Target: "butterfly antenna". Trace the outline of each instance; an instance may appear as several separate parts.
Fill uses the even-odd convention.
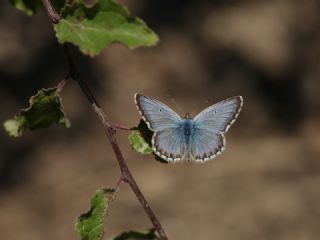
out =
[[[194,108],[191,113],[190,114],[190,115],[192,118],[195,117],[196,113],[196,110]]]
[[[213,101],[212,97],[208,97],[205,101],[206,104],[211,105],[212,105]],[[195,109],[193,109],[190,115],[194,117],[197,113],[197,110]]]
[[[185,114],[182,112],[184,112],[182,108],[178,105],[174,98],[170,95],[168,95],[168,97],[172,103],[176,106],[180,113],[181,114]]]

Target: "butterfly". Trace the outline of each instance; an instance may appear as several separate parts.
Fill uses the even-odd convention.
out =
[[[243,103],[243,98],[240,96],[236,96],[226,99],[206,108],[193,118],[187,113],[185,117],[181,118],[178,114],[166,105],[155,99],[139,94],[135,94],[135,102],[138,110],[149,129],[153,132],[152,141],[152,148],[154,153],[161,158],[169,162],[186,161],[204,162],[213,159],[224,151],[226,146],[225,134],[237,118],[241,110]]]

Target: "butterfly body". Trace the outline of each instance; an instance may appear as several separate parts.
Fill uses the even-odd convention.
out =
[[[182,118],[166,105],[154,99],[139,94],[135,94],[135,101],[142,118],[146,123],[149,129],[154,132],[152,139],[152,145],[154,153],[165,160],[170,162],[174,162],[182,160],[187,161],[204,162],[214,158],[224,151],[226,144],[224,134],[234,122],[240,112],[242,105],[242,97],[238,96],[227,99],[209,107],[200,112],[195,118],[191,118],[188,112],[184,118]]]
[[[193,120],[189,118],[184,118],[183,120],[182,118],[180,125],[180,129],[179,133],[183,134],[183,138],[182,136],[183,141],[181,141],[181,148],[184,150],[180,151],[184,153],[185,154],[181,157],[183,158],[187,161],[189,161],[193,158],[192,157],[190,150],[190,144],[194,135],[195,125]]]

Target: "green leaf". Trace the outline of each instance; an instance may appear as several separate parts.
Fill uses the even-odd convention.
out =
[[[153,133],[147,126],[143,120],[140,120],[140,121],[138,126],[131,129],[131,132],[128,137],[129,141],[130,144],[133,150],[141,154],[153,154],[156,160],[162,163],[169,163],[153,153],[152,146],[152,139]]]
[[[30,104],[28,108],[22,109],[20,113],[12,119],[7,120],[4,124],[4,127],[8,134],[13,137],[17,137],[21,136],[25,129],[35,130],[35,129],[47,127],[54,123],[62,125],[66,127],[70,127],[70,123],[68,119],[67,119],[63,110],[62,100],[59,94],[58,88],[50,88],[48,89],[42,89],[35,95],[30,98]]]
[[[149,229],[151,230],[143,231],[130,231],[124,232],[117,236],[109,238],[109,240],[144,240],[142,239],[149,240],[159,240],[160,238],[157,233],[154,229]]]
[[[141,135],[139,131],[137,130],[132,130],[128,137],[130,143],[133,149],[137,152],[143,154],[151,154],[152,152],[152,148],[145,140]]]
[[[29,16],[33,15],[34,13],[43,8],[43,4],[41,0],[10,0],[11,3],[18,9],[22,11]],[[60,12],[60,8],[61,10],[65,4],[65,0],[50,0],[57,11],[58,12]]]
[[[150,46],[155,45],[158,41],[158,37],[140,18],[132,18],[125,7],[113,0],[99,0],[94,4],[89,6],[83,2],[85,0],[76,0],[73,4],[67,5],[64,9],[62,14],[63,18],[59,23],[55,25],[55,29],[57,37],[60,43],[70,42],[78,46],[82,52],[91,56],[94,56],[98,54],[106,47],[115,42],[119,42],[131,48],[135,48],[141,46]]]
[[[10,0],[11,3],[18,9],[22,11],[26,14],[30,16],[32,15],[38,10],[42,7],[42,1],[40,0]]]
[[[91,206],[89,211],[79,216],[75,226],[76,230],[79,234],[82,240],[101,240],[103,236],[104,222],[108,210],[109,204],[112,199],[115,190],[105,189],[99,189],[91,200]]]

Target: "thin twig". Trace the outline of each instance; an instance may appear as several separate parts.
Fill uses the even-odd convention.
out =
[[[114,188],[115,191],[118,191],[120,188],[120,186],[124,181],[122,177],[123,176],[120,176]]]
[[[54,24],[58,23],[61,19],[60,15],[56,12],[53,6],[53,5],[50,0],[42,0],[43,3],[53,24]]]
[[[107,195],[107,199],[111,202],[113,202],[115,200],[116,196],[116,195],[118,192],[120,188],[120,185],[124,182],[122,178],[122,176],[120,176],[114,188],[112,189],[113,191],[112,195],[108,196]]]
[[[116,129],[125,130],[125,131],[129,131],[132,130],[128,127],[121,124],[113,123],[112,127]]]
[[[158,232],[162,240],[166,240],[168,239],[161,224],[152,210],[144,196],[140,190],[128,167],[118,144],[117,140],[115,136],[114,126],[108,118],[98,103],[96,99],[86,83],[82,80],[74,62],[71,55],[70,50],[68,45],[64,44],[63,47],[64,51],[69,67],[69,75],[65,78],[70,78],[76,81],[102,123],[108,138],[111,144],[120,168],[121,172],[121,181],[120,179],[118,185],[123,181],[128,183],[135,194],[154,227]],[[56,12],[50,0],[42,0],[44,5],[53,24],[57,24],[61,19],[61,18]]]
[[[65,86],[67,82],[67,78],[63,79],[59,82],[57,86],[58,92],[61,92],[64,87]]]

